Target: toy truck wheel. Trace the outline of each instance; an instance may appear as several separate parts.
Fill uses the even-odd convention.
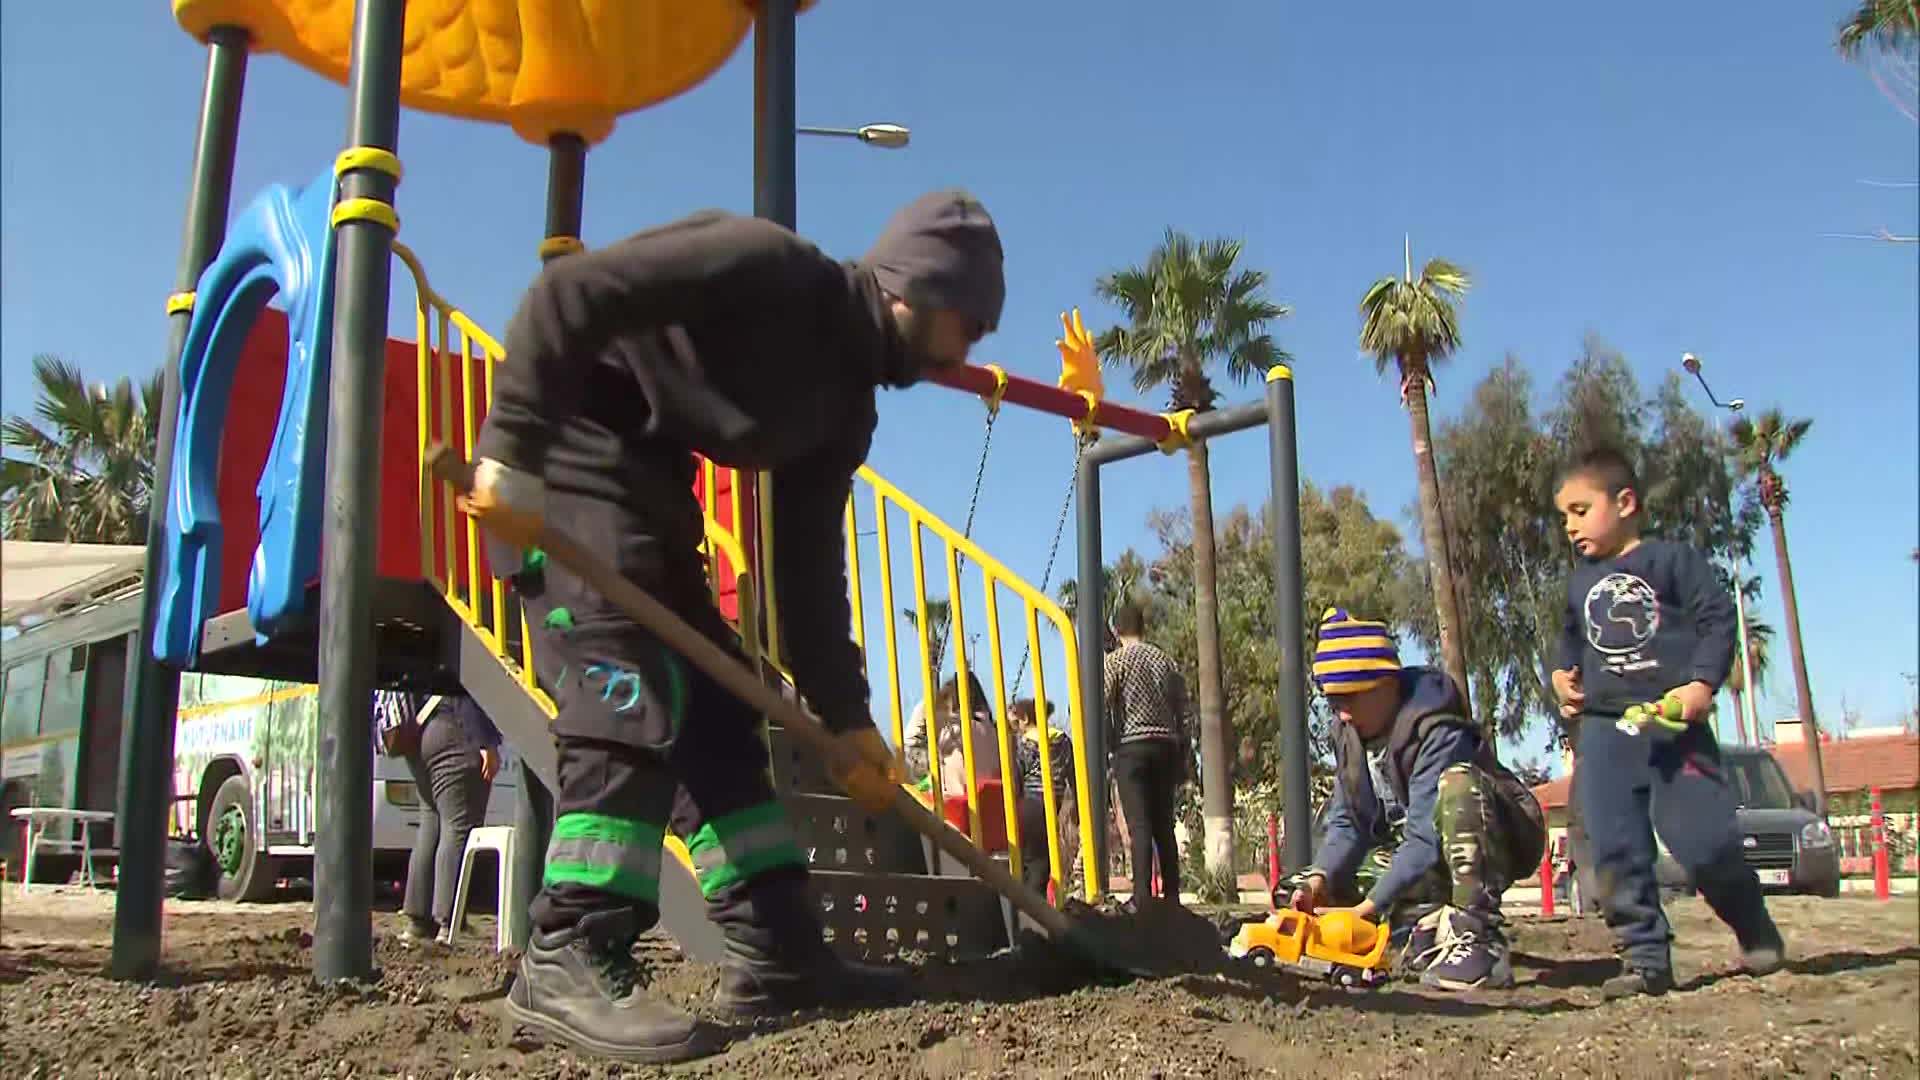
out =
[[[1261,969],[1269,969],[1275,966],[1276,960],[1275,954],[1269,949],[1262,947],[1257,947],[1248,951],[1247,958],[1254,967]]]
[[[1340,986],[1349,988],[1364,987],[1368,982],[1365,972],[1346,965],[1334,965],[1329,974],[1331,981]]]

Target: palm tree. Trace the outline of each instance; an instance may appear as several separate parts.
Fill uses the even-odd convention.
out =
[[[1788,419],[1777,409],[1771,409],[1752,420],[1742,417],[1731,428],[1736,471],[1742,479],[1753,479],[1758,497],[1772,527],[1788,640],[1796,686],[1798,708],[1809,753],[1818,812],[1824,813],[1826,790],[1819,735],[1801,637],[1796,597],[1783,514],[1790,498],[1787,487],[1777,468],[1805,438],[1813,422],[1808,419]]]
[[[1215,364],[1237,385],[1291,359],[1270,337],[1266,325],[1290,314],[1289,308],[1266,297],[1267,276],[1261,271],[1235,267],[1243,250],[1240,241],[1221,239],[1199,241],[1170,228],[1143,265],[1117,270],[1096,280],[1096,294],[1119,307],[1127,323],[1101,333],[1095,343],[1103,362],[1128,364],[1138,393],[1168,385],[1174,410],[1211,410],[1217,398],[1208,370]],[[1187,449],[1196,579],[1196,622],[1206,862],[1211,871],[1231,870],[1233,800],[1217,614],[1215,538],[1211,503],[1208,447],[1196,441]]]
[[[145,543],[154,468],[156,423],[160,414],[161,378],[157,372],[136,387],[130,379],[90,386],[76,367],[51,354],[34,357],[34,376],[40,390],[34,417],[9,416],[0,428],[0,443],[25,457],[7,457],[0,467],[0,504],[4,504],[4,534],[11,539],[91,543],[136,544]]]
[[[928,634],[930,666],[936,681],[944,670],[945,651],[952,627],[952,613],[949,601],[942,598],[929,598],[927,602]],[[919,614],[912,606],[900,609],[899,616],[918,634]]]
[[[1738,578],[1738,590],[1747,612],[1745,618],[1747,655],[1742,657],[1737,646],[1726,684],[1733,696],[1740,741],[1744,744],[1748,730],[1758,739],[1761,733],[1759,717],[1758,696],[1766,691],[1770,669],[1771,650],[1775,634],[1774,626],[1752,614],[1761,596],[1762,579],[1757,576]],[[1743,696],[1746,712],[1742,711]]]
[[[1441,512],[1439,478],[1433,453],[1428,398],[1433,366],[1449,357],[1461,344],[1455,305],[1472,286],[1467,271],[1441,258],[1426,262],[1417,280],[1413,275],[1408,242],[1404,277],[1382,277],[1367,290],[1359,305],[1364,318],[1360,336],[1360,347],[1375,358],[1376,371],[1383,374],[1390,362],[1398,367],[1402,400],[1409,414],[1418,483],[1423,537],[1436,610],[1443,663],[1464,694],[1468,689],[1463,623],[1449,555],[1447,530]]]
[[[1912,0],[1861,0],[1860,5],[1846,22],[1841,25],[1836,42],[1837,50],[1847,59],[1857,59],[1869,41],[1883,51],[1898,52],[1920,40],[1920,4]]]

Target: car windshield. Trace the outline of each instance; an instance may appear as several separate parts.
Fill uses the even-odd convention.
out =
[[[1791,809],[1794,805],[1791,791],[1780,767],[1771,756],[1742,756],[1730,757],[1729,764],[1741,805],[1750,809]]]

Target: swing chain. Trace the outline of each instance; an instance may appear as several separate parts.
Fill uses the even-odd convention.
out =
[[[983,441],[968,509],[962,532],[963,539],[969,539],[983,485],[995,425],[1000,409],[1000,391],[986,397],[987,415],[984,428]],[[936,671],[944,666],[944,644],[934,655]],[[958,565],[964,567],[964,553],[957,553]],[[953,620],[951,615],[947,634],[951,635]]]
[[[1082,433],[1076,427],[1075,436],[1076,450],[1065,497],[1059,512],[1048,556],[1038,590],[1044,596],[1048,586],[1077,486],[1078,471],[1088,446],[1099,437],[1098,428]],[[1018,696],[1030,657],[1032,645],[1030,641],[1023,647],[1023,654],[1013,682],[1012,696]]]

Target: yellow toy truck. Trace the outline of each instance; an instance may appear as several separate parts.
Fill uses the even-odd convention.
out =
[[[1334,910],[1318,916],[1291,909],[1278,910],[1262,922],[1245,924],[1227,947],[1230,957],[1250,963],[1257,968],[1283,968],[1326,979],[1342,987],[1370,987],[1387,980],[1389,973],[1389,934],[1382,928],[1347,911]]]

